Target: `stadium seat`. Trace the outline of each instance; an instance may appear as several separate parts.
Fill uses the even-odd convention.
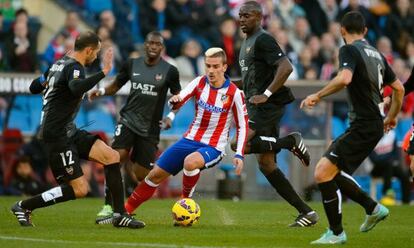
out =
[[[105,10],[112,10],[112,2],[109,0],[86,0],[84,1],[86,9],[94,14],[98,14]]]
[[[11,178],[10,178],[12,166],[16,159],[16,153],[21,147],[24,143],[22,134],[19,129],[8,128],[3,131],[3,134],[0,140],[0,145],[1,163],[3,172],[4,180],[4,184],[7,185],[9,184]]]
[[[25,111],[19,110],[13,107],[10,113],[8,125],[9,128],[15,128],[20,130],[23,132],[31,132],[31,125],[30,118],[31,118],[29,110]]]

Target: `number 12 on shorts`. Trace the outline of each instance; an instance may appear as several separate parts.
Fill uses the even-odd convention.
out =
[[[72,156],[72,152],[73,151],[70,150],[66,151],[66,155],[65,157],[65,152],[60,153],[61,159],[62,157],[63,165],[65,166],[69,165],[74,164],[73,158]]]

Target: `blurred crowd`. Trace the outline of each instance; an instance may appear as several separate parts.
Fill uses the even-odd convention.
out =
[[[166,48],[163,55],[164,59],[178,67],[182,79],[187,80],[204,73],[203,53],[209,46],[221,46],[228,56],[228,76],[235,78],[239,78],[238,54],[244,37],[238,26],[238,9],[245,0],[55,0],[67,10],[64,24],[50,40],[44,51],[38,52],[37,41],[42,24],[24,8],[7,9],[0,5],[0,72],[21,72],[38,73],[44,71],[53,63],[73,48],[74,40],[80,31],[80,19],[97,32],[102,41],[102,52],[111,47],[115,48],[114,67],[110,75],[115,75],[124,61],[129,57],[139,57],[142,53],[143,41],[146,34],[154,30],[160,31],[165,40]],[[367,21],[368,31],[367,40],[384,55],[400,80],[405,83],[414,64],[414,4],[409,0],[256,0],[262,4],[265,16],[263,26],[275,38],[294,66],[294,70],[289,79],[294,80],[329,80],[336,72],[338,65],[338,52],[343,43],[340,31],[340,19],[347,11],[356,10],[361,12]],[[14,176],[4,178],[18,178],[16,182],[7,182],[12,188],[2,189],[11,195],[19,192],[30,194],[42,190],[45,184],[54,182],[48,180],[47,173],[36,165],[36,160],[22,148],[22,153],[13,164],[13,169],[4,173],[13,173]],[[304,122],[292,122],[287,125],[294,129],[303,131],[306,138],[323,137],[319,124],[326,121],[325,111],[319,113],[305,113],[310,121]],[[343,132],[347,124],[347,103],[338,102],[334,104],[334,112],[332,136]],[[400,142],[411,124],[414,107],[414,95],[406,99],[401,116],[403,125],[396,135],[396,143]],[[99,57],[87,70],[91,72],[101,70]],[[92,176],[95,181],[101,182],[102,178],[93,171]],[[42,172],[40,177],[30,170],[31,166]],[[6,109],[7,103],[0,100],[0,109]],[[310,123],[315,127],[306,127],[294,126]],[[100,194],[101,190],[95,189],[93,194]],[[298,114],[294,111],[290,111],[291,117]]]

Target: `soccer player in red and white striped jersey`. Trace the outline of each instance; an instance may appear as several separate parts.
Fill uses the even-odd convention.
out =
[[[210,48],[205,54],[206,75],[196,78],[178,94],[169,99],[173,110],[179,109],[183,105],[191,98],[195,98],[196,115],[190,127],[181,139],[164,152],[146,178],[133,192],[124,206],[130,214],[141,204],[150,198],[159,184],[170,175],[175,175],[184,169],[182,196],[184,198],[191,197],[200,175],[200,170],[212,167],[221,161],[224,155],[224,149],[229,139],[229,129],[234,119],[237,129],[237,148],[233,163],[236,168],[236,174],[240,174],[243,167],[243,159],[248,127],[247,114],[243,93],[224,75],[227,68],[225,52],[220,48]]]

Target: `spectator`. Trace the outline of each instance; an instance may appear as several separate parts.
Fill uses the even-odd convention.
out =
[[[337,1],[333,0],[318,0],[321,7],[324,11],[328,20],[329,23],[334,22],[335,22],[336,18],[337,14],[338,16],[339,9],[337,3]]]
[[[25,156],[18,158],[14,166],[12,178],[11,185],[14,188],[20,191],[22,195],[26,195],[31,196],[39,194],[46,190],[48,187],[39,180],[34,172],[30,162],[29,158]]]
[[[61,28],[61,32],[65,32],[69,34],[74,41],[79,34],[80,33],[79,28],[79,17],[77,12],[75,11],[68,11],[66,15],[64,26]]]
[[[7,58],[11,68],[17,72],[35,72],[38,68],[37,61],[36,44],[29,39],[28,27],[26,22],[21,21],[16,23],[13,30],[13,34],[7,41],[5,46],[7,53]]]
[[[100,15],[100,24],[108,29],[110,33],[110,36],[114,43],[118,44],[123,59],[126,59],[128,57],[129,53],[133,51],[133,46],[132,37],[131,37],[127,28],[117,23],[112,11],[110,10],[104,10]]]
[[[375,44],[376,39],[382,34],[380,33],[382,33],[377,24],[375,18],[371,12],[364,6],[360,4],[360,0],[349,0],[349,2],[348,6],[343,9],[339,12],[337,17],[337,21],[340,21],[345,14],[351,11],[356,11],[360,12],[363,16],[364,17],[366,24],[367,29],[368,27],[368,32],[366,36],[367,40],[372,44]]]
[[[320,5],[318,0],[307,0],[305,1],[299,1],[301,6],[304,10],[306,14],[306,17],[309,23],[310,23],[310,27],[313,33],[319,36],[327,31],[328,25],[329,22],[325,12]]]
[[[304,79],[305,77],[305,73],[310,69],[318,68],[316,64],[312,61],[312,55],[311,50],[309,47],[305,46],[301,52],[299,54],[299,62],[296,66],[297,71],[298,73],[299,79]]]
[[[194,78],[198,75],[204,75],[205,71],[204,64],[204,58],[202,55],[201,45],[194,39],[190,39],[182,45],[182,55],[176,58],[177,67],[179,71],[179,75],[184,79],[189,79]]]
[[[393,46],[400,54],[404,54],[404,50],[407,44],[410,40],[414,38],[414,15],[410,8],[410,0],[396,0],[396,6],[388,17],[385,29],[385,33],[391,40]]]
[[[299,53],[303,48],[305,44],[306,39],[310,36],[310,30],[308,21],[304,17],[300,17],[296,19],[295,26],[293,30],[290,30],[290,32],[288,36],[290,45],[291,45],[296,53]]]
[[[154,31],[159,31],[165,40],[170,40],[172,33],[168,26],[169,26],[169,21],[167,18],[166,10],[167,4],[167,0],[151,0],[149,6],[142,6],[141,10],[140,19],[141,28],[143,36],[146,36],[149,32]]]
[[[66,48],[66,41],[69,37],[70,39],[70,35],[67,31],[63,30],[64,31],[59,32],[49,43],[42,57],[43,60],[46,64],[47,68],[51,66],[55,61],[59,59],[65,55],[67,51]]]
[[[277,16],[281,19],[282,27],[286,29],[293,29],[295,25],[295,20],[300,17],[306,17],[306,14],[304,10],[292,0],[279,0],[279,4],[275,5],[274,11]]]
[[[221,42],[220,47],[223,47],[227,57],[227,62],[228,66],[227,73],[230,77],[240,76],[240,71],[238,63],[238,56],[240,49],[241,45],[241,41],[237,32],[237,25],[235,21],[232,17],[229,17],[223,21],[220,26]]]
[[[411,40],[407,45],[406,47],[404,56],[407,60],[410,67],[410,68],[414,67],[414,42]]]
[[[381,36],[377,41],[376,45],[378,50],[386,59],[389,64],[393,64],[393,63],[395,56],[392,49],[392,45],[390,39],[384,36]]]

